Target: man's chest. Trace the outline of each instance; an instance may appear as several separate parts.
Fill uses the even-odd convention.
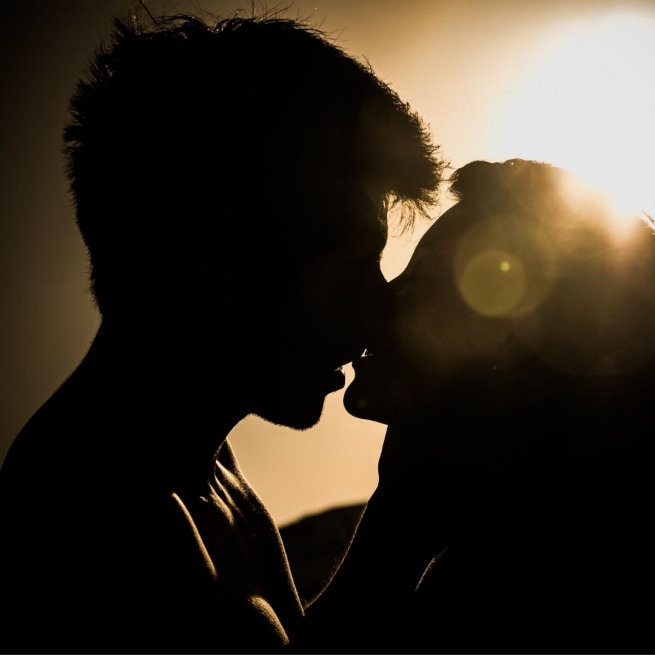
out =
[[[301,605],[294,585],[284,549],[277,527],[261,502],[244,480],[218,465],[215,475],[200,494],[174,494],[172,499],[177,507],[179,527],[183,532],[187,547],[193,552],[192,557],[198,573],[224,597],[232,598],[236,603],[243,603],[244,611],[256,613],[259,620],[266,620],[275,626],[300,619],[302,612]]]

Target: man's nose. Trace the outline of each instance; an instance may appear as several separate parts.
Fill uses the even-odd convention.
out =
[[[402,274],[385,283],[384,298],[377,313],[377,322],[371,331],[370,346],[366,347],[372,353],[377,352],[381,354],[391,355],[397,349],[398,325],[402,318],[402,308],[405,296],[406,280]]]
[[[372,352],[382,349],[386,346],[393,326],[394,308],[394,299],[390,283],[381,276],[372,293],[368,294],[367,303],[368,307],[365,313],[365,330],[364,341],[367,351]]]

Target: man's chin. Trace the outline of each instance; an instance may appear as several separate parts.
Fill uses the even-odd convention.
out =
[[[300,402],[287,405],[280,403],[276,405],[261,408],[253,413],[270,423],[302,431],[307,430],[317,425],[322,417],[325,399],[323,397],[320,402],[316,400],[304,403]]]
[[[268,422],[276,425],[289,428],[294,430],[301,431],[309,430],[317,425],[320,419],[320,416],[317,418],[305,416],[292,415],[288,414],[273,416],[256,413],[256,415]]]
[[[277,425],[289,427],[298,430],[307,430],[315,426],[321,419],[327,395],[340,390],[345,386],[345,375],[341,369],[326,373],[324,369],[317,371],[308,367],[304,369],[299,368],[293,377],[278,376],[270,379],[270,383],[265,386],[266,391],[256,395],[252,413],[267,421]]]

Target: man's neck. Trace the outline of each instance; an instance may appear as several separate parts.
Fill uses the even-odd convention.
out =
[[[170,481],[187,486],[201,484],[212,471],[215,458],[230,431],[247,413],[225,384],[220,389],[201,377],[181,338],[167,330],[129,329],[124,325],[103,321],[87,355],[71,378],[74,385],[93,398],[93,406],[105,407],[101,415],[123,427],[120,437],[126,457],[134,458],[137,465],[146,465],[150,474],[160,478],[165,485]]]

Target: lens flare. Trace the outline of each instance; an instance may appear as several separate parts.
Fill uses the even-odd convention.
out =
[[[521,261],[509,253],[499,250],[486,250],[471,258],[466,265],[458,281],[461,295],[470,307],[481,314],[489,316],[498,316],[507,314],[519,304],[524,297],[526,290],[526,276]]]
[[[556,276],[556,260],[550,243],[544,238],[538,222],[517,214],[501,213],[491,215],[470,228],[459,241],[454,258],[455,278],[460,295],[470,308],[483,316],[515,318],[533,312],[549,294]]]

